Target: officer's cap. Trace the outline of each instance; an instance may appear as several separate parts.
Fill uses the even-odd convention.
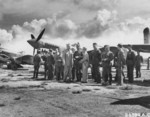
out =
[[[120,48],[124,47],[123,46],[123,45],[119,43],[117,46]]]

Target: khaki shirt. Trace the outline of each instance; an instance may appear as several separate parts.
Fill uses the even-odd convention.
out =
[[[73,54],[71,50],[67,51],[69,50],[65,50],[63,54],[63,57],[65,66],[73,66]]]
[[[34,65],[35,66],[39,66],[41,61],[41,56],[38,54],[37,53],[34,57],[33,61]]]

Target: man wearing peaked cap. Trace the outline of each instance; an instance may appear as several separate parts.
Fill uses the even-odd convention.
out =
[[[129,50],[127,54],[126,60],[127,68],[127,74],[129,81],[129,83],[133,83],[133,79],[134,81],[133,76],[134,78],[133,74],[135,62],[135,54],[132,49],[132,47],[129,43],[128,47],[128,51]]]
[[[123,85],[123,74],[124,76],[123,70],[125,63],[126,59],[125,61],[125,54],[122,48],[123,48],[122,44],[118,44],[117,46],[119,51],[118,50],[117,57],[117,66],[116,64],[117,72],[117,80],[118,84],[116,85]]]
[[[81,44],[77,43],[76,48],[77,49],[74,54],[73,56],[74,62],[74,68],[76,76],[78,82],[81,81],[82,73],[81,72],[82,68],[82,64],[79,62],[83,57],[82,51],[80,47],[80,45]]]
[[[37,78],[36,79],[38,78],[39,69],[41,60],[41,56],[40,55],[41,51],[39,50],[37,50],[37,54],[35,55],[33,59],[34,67],[34,71],[33,78]]]
[[[98,48],[98,47],[97,43],[93,43],[93,49],[95,49],[91,52],[90,57],[90,61],[92,69],[92,78],[93,78],[95,82],[100,83],[101,81],[101,76],[99,68],[100,66],[99,65],[101,61],[101,52]]]
[[[63,78],[64,82],[68,82],[69,80],[69,83],[72,79],[72,74],[73,60],[73,54],[71,50],[70,44],[67,44],[66,46],[66,50],[64,51],[63,56],[64,70],[64,80]]]
[[[48,75],[48,79],[51,80],[53,79],[54,75],[54,63],[55,63],[52,51],[54,50],[50,49],[49,48],[49,53],[47,57],[47,61]]]
[[[110,49],[109,45],[105,45],[104,48],[104,52],[102,54],[102,66],[103,70],[102,74],[103,76],[104,84],[107,83],[105,84],[109,83],[111,86],[112,80],[111,71],[112,63],[111,63],[113,59],[113,54],[110,50]]]

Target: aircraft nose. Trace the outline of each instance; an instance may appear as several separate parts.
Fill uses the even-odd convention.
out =
[[[33,41],[31,40],[27,40],[28,43],[32,46],[33,46]]]
[[[32,40],[27,40],[28,43],[32,42],[30,41]]]
[[[34,48],[38,48],[39,47],[39,43],[32,39],[26,41]]]

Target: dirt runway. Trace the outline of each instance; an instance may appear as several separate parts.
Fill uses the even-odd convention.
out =
[[[142,70],[142,78],[136,79],[134,85],[126,84],[122,87],[118,87],[114,82],[112,86],[101,86],[100,84],[96,84],[89,80],[89,83],[85,84],[77,83],[65,83],[59,82],[59,83],[54,80],[52,81],[48,81],[42,80],[43,76],[44,75],[40,74],[40,80],[36,81],[32,79],[32,73],[33,69],[31,66],[27,66],[23,69],[14,71],[4,69],[0,69],[0,117],[124,117],[126,113],[135,112],[139,113],[140,112],[149,112],[150,106],[150,79],[149,81],[150,72],[147,70]]]

